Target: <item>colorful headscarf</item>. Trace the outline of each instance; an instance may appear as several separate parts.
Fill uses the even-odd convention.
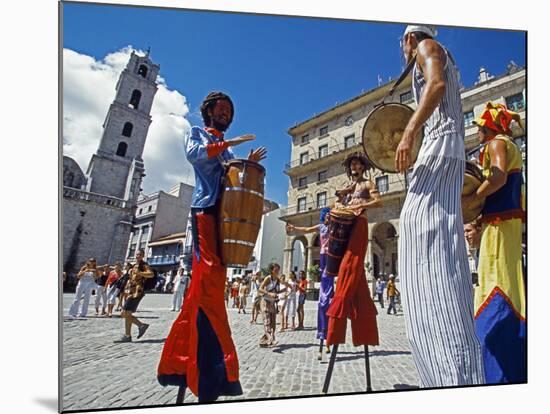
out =
[[[509,135],[511,135],[510,125],[512,121],[515,121],[523,128],[519,114],[515,112],[508,110],[506,106],[502,104],[495,104],[491,102],[488,102],[482,114],[473,123],[477,125],[486,127],[498,133],[503,133]]]
[[[325,207],[321,209],[320,214],[320,223],[324,223],[324,222],[326,215],[330,213],[330,209],[331,208]]]

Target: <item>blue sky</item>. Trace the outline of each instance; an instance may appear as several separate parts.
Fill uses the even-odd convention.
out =
[[[237,147],[237,155],[244,155],[251,146],[265,145],[268,149],[268,159],[264,161],[268,176],[267,197],[285,205],[289,179],[282,171],[290,156],[290,138],[286,132],[292,125],[376,86],[379,75],[386,81],[399,75],[403,65],[397,40],[405,28],[403,24],[380,23],[178,10],[64,3],[63,47],[101,60],[106,55],[129,45],[142,50],[151,47],[151,58],[161,66],[161,74],[170,89],[175,89],[187,98],[190,112],[187,118],[191,124],[201,124],[198,109],[203,98],[210,90],[224,90],[232,96],[236,107],[235,119],[228,133],[229,137],[251,132],[257,135],[255,144]],[[464,85],[468,87],[474,83],[480,66],[485,66],[492,75],[502,74],[511,59],[521,66],[525,64],[525,34],[521,32],[439,27],[438,40],[452,52],[458,64]]]

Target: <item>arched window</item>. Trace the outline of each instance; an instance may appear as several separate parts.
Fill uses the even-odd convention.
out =
[[[130,107],[131,105],[134,109],[138,109],[140,100],[142,95],[140,91],[136,89],[132,93],[130,101]]]
[[[128,145],[126,143],[122,142],[120,142],[117,148],[116,155],[121,156],[125,156],[126,154],[127,149]]]
[[[138,75],[142,76],[142,77],[146,78],[148,70],[147,66],[141,64],[138,70]]]
[[[122,135],[127,137],[131,137],[132,131],[133,131],[133,127],[132,123],[128,122],[127,121],[124,125],[122,133]]]

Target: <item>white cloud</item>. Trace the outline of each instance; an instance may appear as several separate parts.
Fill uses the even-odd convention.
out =
[[[85,173],[92,154],[97,150],[103,130],[102,126],[109,108],[115,96],[115,89],[120,73],[125,68],[133,48],[130,46],[109,54],[99,61],[90,56],[67,49],[63,49],[63,154],[75,159]],[[192,168],[187,161],[183,152],[183,138],[190,128],[189,122],[184,118],[189,112],[185,96],[175,90],[170,90],[165,79],[159,76],[157,80],[158,88],[151,111],[152,121],[148,134],[143,156],[147,173],[141,186],[146,194],[160,190],[168,190],[175,184],[181,181],[193,184]],[[136,51],[139,55],[144,52]]]

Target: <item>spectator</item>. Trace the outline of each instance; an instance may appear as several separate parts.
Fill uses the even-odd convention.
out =
[[[180,311],[183,305],[185,293],[189,285],[190,281],[189,276],[184,273],[184,269],[180,268],[177,273],[174,279],[173,290],[172,307],[172,311]]]
[[[69,317],[73,318],[77,317],[86,317],[88,309],[91,292],[95,288],[96,284],[95,280],[99,277],[96,261],[94,258],[90,258],[77,274],[78,283],[76,289],[74,301],[69,310]],[[83,297],[83,303],[79,314],[80,301]]]
[[[110,272],[109,276],[105,284],[105,286],[107,293],[107,316],[112,318],[113,309],[120,291],[117,287],[117,281],[121,278],[123,274],[121,264],[117,262],[114,267],[114,270]]]
[[[385,281],[380,278],[378,278],[377,281],[376,291],[381,308],[384,308],[384,300],[383,295],[386,285]]]
[[[387,287],[387,299],[389,300],[389,304],[387,312],[389,315],[392,309],[395,316],[397,314],[396,303],[395,305],[396,295],[400,294],[395,285],[395,278],[393,274],[390,274],[389,279],[389,281]]]
[[[298,287],[299,296],[298,294],[298,307],[297,311],[298,315],[298,325],[297,329],[304,329],[304,307],[306,299],[307,280],[305,271],[301,269]]]
[[[107,280],[109,276],[110,268],[108,264],[104,264],[106,265],[101,266],[101,273],[97,280],[97,287],[95,300],[95,304],[96,316],[99,315],[99,309],[100,301],[102,304],[102,310],[101,315],[104,316],[106,315],[107,297],[106,287],[105,285]]]

